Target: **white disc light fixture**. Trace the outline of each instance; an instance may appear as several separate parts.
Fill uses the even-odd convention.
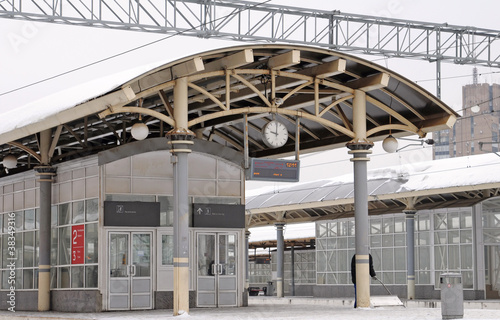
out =
[[[4,167],[8,169],[12,169],[17,167],[17,159],[14,155],[10,154],[4,157],[2,162]]]
[[[131,129],[131,133],[133,138],[137,140],[142,140],[146,139],[149,133],[149,129],[147,125],[141,122],[134,124]]]
[[[388,153],[393,153],[397,151],[398,147],[398,142],[396,138],[395,138],[391,135],[390,135],[384,139],[382,145],[383,149]]]

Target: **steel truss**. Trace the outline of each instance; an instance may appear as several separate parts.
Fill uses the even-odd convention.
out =
[[[47,0],[39,1],[5,0],[0,2],[0,18],[22,19],[36,21],[85,26],[170,34],[180,34],[205,38],[213,37],[241,41],[277,42],[312,45],[330,48],[336,50],[391,57],[422,59],[434,62],[444,61],[459,64],[471,64],[495,67],[500,67],[500,31],[472,27],[414,21],[329,11],[268,4],[264,1],[260,2],[224,0]]]

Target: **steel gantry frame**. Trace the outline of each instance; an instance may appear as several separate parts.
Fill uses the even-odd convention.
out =
[[[5,0],[0,2],[0,18],[25,19],[35,21],[157,33],[176,34],[206,38],[214,37],[239,41],[251,41],[274,42],[313,45],[337,50],[392,57],[421,59],[434,62],[444,61],[459,64],[472,64],[493,67],[500,67],[500,31],[466,26],[450,25],[347,13],[343,13],[337,10],[330,11],[269,4],[269,1],[197,0],[48,0],[40,1]],[[440,71],[439,65],[437,69],[439,75]]]

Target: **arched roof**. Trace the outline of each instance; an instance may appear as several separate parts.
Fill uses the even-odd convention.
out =
[[[270,44],[236,46],[202,52],[167,63],[130,80],[124,79],[121,85],[97,97],[89,96],[86,102],[46,112],[42,118],[31,121],[25,119],[31,115],[29,111],[16,118],[7,131],[0,132],[1,157],[13,151],[21,157],[17,171],[29,169],[39,161],[39,132],[50,129],[52,142],[49,152],[50,162],[59,162],[91,154],[131,142],[130,127],[139,120],[147,123],[150,131],[148,138],[162,137],[175,126],[173,88],[177,78],[188,77],[189,129],[196,133],[197,138],[211,141],[243,152],[246,140],[250,157],[276,157],[293,154],[298,147],[302,153],[343,146],[354,137],[352,126],[352,103],[354,90],[366,91],[367,136],[370,141],[381,140],[391,132],[394,136],[416,134],[422,137],[428,132],[450,128],[458,115],[441,101],[413,82],[390,70],[360,58],[329,50],[306,46]],[[289,133],[288,142],[282,147],[274,149],[266,146],[262,139],[261,130],[274,116],[284,123]],[[249,136],[245,140],[245,128]]]

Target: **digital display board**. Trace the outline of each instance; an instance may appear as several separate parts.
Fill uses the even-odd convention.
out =
[[[286,182],[299,182],[300,165],[300,161],[296,160],[261,159],[251,158],[250,166],[247,170],[246,175],[247,180],[277,181]]]

